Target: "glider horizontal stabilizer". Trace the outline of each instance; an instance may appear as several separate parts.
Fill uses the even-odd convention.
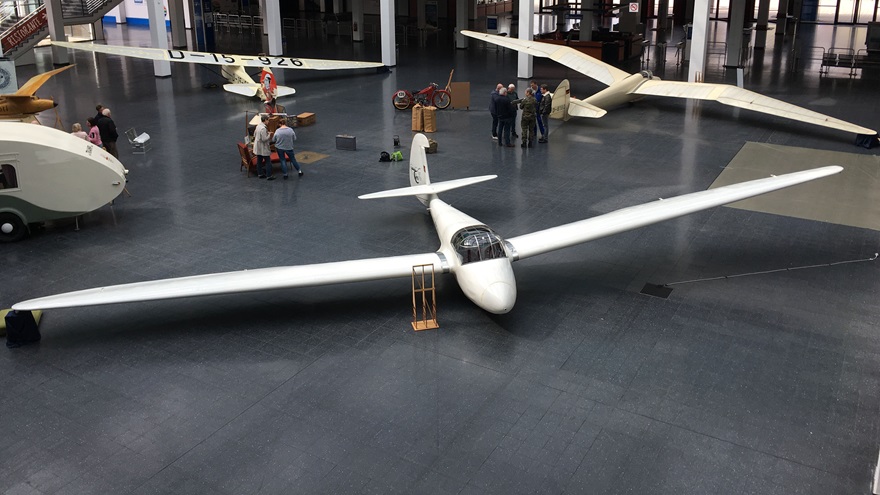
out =
[[[260,88],[260,85],[255,83],[256,84],[223,84],[223,90],[233,93],[249,97],[255,97]]]
[[[357,198],[361,199],[373,199],[412,196],[417,196],[435,194],[498,178],[497,175],[482,176],[452,180],[422,185],[400,188],[362,195]]]
[[[405,277],[411,276],[413,265],[432,264],[437,274],[447,271],[442,259],[438,253],[420,254],[295,266],[265,268],[176,278],[103,287],[71,292],[29,300],[14,305],[12,309],[24,311],[171,299],[298,287],[305,287]]]
[[[91,43],[75,43],[52,41],[53,45],[67,48],[121,56],[163,61],[218,65],[269,68],[325,70],[378,68],[385,66],[381,63],[356,61],[298,58],[279,56],[235,55],[142,47],[129,47],[113,45],[103,45]]]
[[[634,229],[721,205],[730,203],[839,173],[844,169],[839,166],[827,166],[814,169],[745,182],[656,201],[619,210],[588,219],[507,239],[515,250],[517,259],[522,259]]]

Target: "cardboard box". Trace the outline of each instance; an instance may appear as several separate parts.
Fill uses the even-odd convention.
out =
[[[296,116],[297,120],[297,126],[307,126],[312,125],[316,123],[316,116],[314,113],[310,113],[306,112],[307,113],[302,113]]]
[[[336,135],[336,148],[342,150],[356,151],[356,137],[348,135]]]

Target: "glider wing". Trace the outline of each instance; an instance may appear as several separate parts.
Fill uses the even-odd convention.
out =
[[[130,57],[163,61],[262,68],[266,67],[288,69],[333,70],[340,69],[357,69],[383,67],[382,63],[340,60],[310,59],[279,56],[235,55],[142,47],[131,47],[85,43],[51,42],[55,45],[67,48]]]
[[[414,265],[432,264],[437,273],[448,271],[444,261],[438,253],[421,254],[296,266],[266,268],[168,279],[111,286],[71,292],[24,301],[13,306],[15,310],[31,310],[86,306],[180,298],[288,288],[316,286],[404,277],[410,277]]]
[[[461,33],[472,38],[483,40],[501,46],[509,48],[535,56],[549,58],[563,65],[605,84],[610,85],[631,75],[630,74],[594,58],[570,47],[533,41],[525,41],[520,39],[462,30]]]
[[[677,81],[647,80],[631,92],[636,94],[707,100],[713,100],[723,104],[790,119],[858,134],[877,135],[876,131],[847,122],[738,87],[726,84],[694,83]]]
[[[828,166],[820,168],[760,179],[660,200],[619,210],[588,219],[520,236],[506,239],[516,250],[516,259],[522,259],[601,238],[710,208],[752,197],[838,173],[844,169],[839,166]]]

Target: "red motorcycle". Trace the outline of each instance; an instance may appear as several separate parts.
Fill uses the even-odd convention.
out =
[[[430,83],[432,84],[420,91],[415,90],[411,91],[405,90],[399,90],[393,94],[392,102],[395,108],[399,110],[405,110],[418,103],[427,106],[434,106],[440,109],[445,109],[451,104],[451,93],[445,89],[439,89],[438,83]]]

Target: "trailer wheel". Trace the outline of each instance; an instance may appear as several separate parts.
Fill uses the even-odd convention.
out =
[[[5,212],[0,214],[0,242],[13,242],[21,240],[27,235],[28,231],[27,227],[23,220],[17,215],[13,213]]]

